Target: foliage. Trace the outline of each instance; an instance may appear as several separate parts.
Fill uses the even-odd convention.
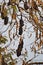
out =
[[[1,36],[0,37],[0,45],[2,43],[6,43],[7,39],[5,37]]]
[[[5,2],[1,4],[0,9],[1,16],[0,16],[3,21],[4,19],[4,24],[2,24],[7,26],[8,23],[10,25],[8,27],[0,36],[0,46],[3,42],[5,44],[8,40],[7,39],[4,35],[3,37],[2,34],[8,30],[8,34],[9,35],[10,43],[12,43],[12,40],[15,40],[15,36],[17,36],[19,38],[20,36],[19,43],[18,47],[16,51],[17,54],[15,54],[19,57],[21,54],[21,50],[22,52],[24,42],[23,41],[23,34],[22,36],[24,29],[23,28],[25,24],[24,23],[23,17],[28,20],[26,22],[28,21],[29,22],[34,26],[34,30],[36,27],[36,32],[35,30],[36,35],[35,46],[37,43],[38,49],[39,50],[43,44],[41,37],[43,38],[42,34],[43,32],[42,33],[43,27],[43,15],[42,17],[41,12],[39,8],[40,7],[43,11],[43,2],[40,0],[30,0],[32,1],[28,0],[29,1],[25,0],[9,0],[8,4],[7,2],[6,4],[5,0],[3,1]],[[5,60],[6,57],[8,61],[9,57],[10,57],[11,63],[10,61],[9,65],[15,65],[15,64],[12,57],[12,53],[6,53],[6,51],[8,51],[7,47],[9,46],[8,44],[8,46],[4,48],[0,47],[0,59],[2,56],[3,55]],[[16,26],[16,33],[17,34],[13,33],[13,39],[11,36],[11,32],[14,26]],[[35,55],[37,52],[37,50],[34,46],[33,44],[32,48],[31,48]],[[9,19],[8,14],[10,14],[11,18],[10,24],[9,22]],[[21,1],[23,2],[23,7],[18,5],[22,2]],[[28,14],[29,16],[29,17],[24,15],[24,12]],[[40,39],[40,43],[38,45],[37,40],[38,40]],[[25,65],[25,61],[23,59],[23,64],[21,65]],[[19,19],[19,24],[17,19],[17,17]],[[13,9],[13,12],[11,12],[11,9]],[[38,31],[40,31],[40,34],[38,34]],[[4,56],[2,53],[2,52],[4,52]],[[21,16],[20,19],[19,18],[19,16]],[[9,29],[10,26],[10,30],[9,31],[8,28]],[[18,14],[19,11],[20,14]],[[37,16],[39,15],[39,17]],[[6,6],[7,6],[7,7],[6,8]],[[38,12],[38,15],[37,14]],[[41,19],[40,20],[40,18],[41,18]],[[14,21],[16,22],[13,22]],[[26,31],[26,28],[25,29]],[[30,28],[29,27],[29,29],[30,29]],[[19,31],[19,32],[18,33],[18,31]],[[31,38],[31,35],[30,36]],[[14,53],[14,50],[13,51]],[[30,61],[31,61],[31,60],[30,59]]]

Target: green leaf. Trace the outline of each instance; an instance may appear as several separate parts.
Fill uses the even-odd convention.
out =
[[[13,8],[14,12],[17,12],[17,7],[14,5],[10,6]]]
[[[5,37],[1,36],[0,37],[0,44],[3,43],[5,43],[7,40]]]
[[[10,62],[9,65],[15,65],[15,63],[14,62]]]
[[[15,3],[17,1],[15,0],[11,0],[11,3]]]

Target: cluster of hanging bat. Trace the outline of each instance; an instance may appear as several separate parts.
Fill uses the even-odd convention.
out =
[[[43,2],[40,0],[35,0],[37,1],[32,0],[28,0],[28,2],[23,0],[19,0],[19,2],[23,1],[24,3],[24,8],[18,6],[19,5],[15,2],[18,0],[9,0],[9,3],[8,1],[7,6],[13,5],[13,6],[17,5],[18,8],[20,12],[24,10],[27,14],[28,12],[33,21],[35,21],[36,26],[38,22],[39,21],[37,16],[34,14],[33,15],[33,11],[36,12],[38,11],[40,15],[40,12],[38,8],[38,6],[42,7],[43,10]],[[8,23],[7,10],[5,7],[6,3],[4,2],[2,6],[0,4],[0,8],[1,18],[4,19],[4,25],[7,25]],[[21,54],[21,53],[23,46],[23,39],[21,37],[20,40],[17,51],[17,56],[20,56]],[[20,22],[19,31],[19,35],[21,36],[23,32],[24,20],[23,22],[22,16],[21,14],[21,18],[19,22]],[[12,19],[16,19],[16,15],[15,14],[13,10]],[[41,17],[43,21],[43,17],[41,15]],[[29,8],[29,12],[27,11]],[[38,4],[35,3],[38,2]],[[42,25],[40,24],[39,24],[40,26]],[[20,9],[21,9],[21,10],[20,11]]]

